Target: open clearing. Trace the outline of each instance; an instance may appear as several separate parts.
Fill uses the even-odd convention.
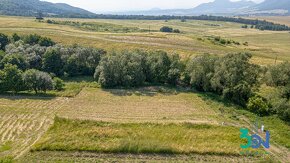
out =
[[[100,89],[98,85],[92,81],[83,81],[79,79],[74,81],[66,81],[66,90],[61,92],[47,92],[51,97],[33,96],[31,92],[26,92],[21,96],[0,96],[0,159],[6,157],[16,158],[20,162],[36,162],[40,159],[46,162],[94,162],[98,161],[109,162],[123,161],[138,162],[158,162],[162,161],[175,162],[195,161],[200,162],[249,162],[277,160],[288,163],[290,159],[290,126],[275,117],[266,117],[260,118],[271,133],[271,149],[265,158],[240,156],[239,145],[239,128],[244,127],[252,129],[256,118],[254,114],[241,110],[236,106],[223,101],[214,95],[191,91],[186,89],[157,86],[128,89]],[[240,24],[234,23],[207,21],[194,21],[180,22],[180,20],[160,21],[130,20],[55,19],[95,23],[106,23],[111,25],[141,29],[141,31],[124,33],[112,32],[96,32],[65,25],[50,24],[37,22],[32,18],[0,16],[0,33],[13,34],[11,33],[26,34],[34,33],[50,37],[60,43],[70,45],[77,43],[83,46],[90,46],[105,49],[109,51],[141,48],[151,50],[161,49],[171,53],[179,53],[184,58],[194,55],[208,53],[223,55],[227,53],[247,51],[253,53],[254,57],[252,61],[261,65],[275,64],[275,58],[279,62],[286,60],[290,61],[290,32],[261,31],[254,29],[242,29]],[[237,41],[241,43],[248,42],[249,46],[241,45],[216,45],[208,40],[208,36],[216,36]],[[161,26],[168,26],[180,29],[182,34],[170,34],[158,32]],[[135,151],[147,151],[146,145],[155,150],[171,152],[176,154],[159,154],[147,152],[140,152],[136,154],[130,154],[130,150]],[[109,153],[119,149],[123,141],[124,153],[113,154]],[[277,21],[286,23],[289,17],[277,19]],[[54,121],[55,116],[60,117],[58,121]],[[152,32],[143,32],[150,28]],[[98,141],[100,137],[106,141]],[[100,143],[95,146],[90,143]],[[63,140],[68,143],[62,145]],[[31,149],[38,150],[31,153]],[[212,26],[208,24],[215,24],[218,26]],[[139,134],[127,134],[131,132]],[[144,140],[144,134],[148,139]],[[190,126],[188,130],[186,124]],[[107,146],[106,142],[111,142]],[[155,143],[160,145],[155,147]]]

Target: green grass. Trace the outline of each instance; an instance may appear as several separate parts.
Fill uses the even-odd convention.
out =
[[[89,121],[71,120],[60,118],[56,118],[54,124],[42,138],[33,146],[32,151],[88,151],[104,153],[131,153],[142,154],[146,153],[165,154],[190,154],[194,153],[198,154],[202,154],[236,156],[240,155],[240,144],[245,143],[244,141],[239,138],[239,128],[227,126],[203,125],[185,123],[175,124],[164,124],[142,123],[110,123]]]
[[[12,148],[11,145],[12,147],[12,142],[11,141],[7,141],[9,142],[5,142],[5,143],[1,145],[0,143],[0,153],[6,151],[10,150]]]

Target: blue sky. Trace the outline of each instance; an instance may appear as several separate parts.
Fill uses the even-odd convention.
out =
[[[210,2],[214,0],[44,0],[47,1],[56,3],[66,3],[74,6],[83,8],[93,12],[98,12],[119,11],[123,11],[142,10],[146,10],[154,8],[166,9],[179,8],[191,8],[196,6],[202,3]],[[262,0],[254,0],[252,1],[259,2],[264,1]],[[239,1],[237,0],[231,0],[234,1]]]

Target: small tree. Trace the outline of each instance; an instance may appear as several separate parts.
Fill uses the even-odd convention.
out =
[[[47,92],[45,91],[53,89],[53,81],[51,77],[48,73],[43,72],[33,69],[29,69],[31,70],[27,70],[23,75],[23,78],[26,85],[29,89],[34,90],[37,95],[38,91],[42,91]]]
[[[64,81],[57,77],[56,76],[53,80],[54,88],[55,90],[59,91],[63,90],[65,85],[64,82]]]
[[[268,103],[266,99],[264,99],[261,97],[256,95],[256,96],[250,98],[248,103],[247,104],[247,108],[252,112],[257,113],[261,116],[269,115],[270,113],[270,108]]]
[[[0,71],[1,77],[1,84],[3,87],[5,92],[6,91],[13,91],[13,93],[16,93],[20,91],[24,88],[24,84],[22,78],[22,71],[18,69],[16,65],[6,64],[4,67],[4,69]]]
[[[43,67],[44,71],[51,73],[53,73],[57,75],[58,76],[62,75],[63,67],[63,62],[61,56],[61,55],[58,49],[50,49],[44,54],[43,59]]]
[[[9,39],[7,35],[0,33],[0,50],[5,50],[6,45],[8,45],[9,41]]]
[[[20,40],[21,38],[18,34],[14,33],[12,36],[13,43],[14,42],[16,42]]]

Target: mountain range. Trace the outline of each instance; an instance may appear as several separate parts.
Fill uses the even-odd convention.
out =
[[[61,17],[91,17],[95,16],[95,14],[80,8],[74,7],[64,3],[53,3],[37,0],[0,0],[0,14],[5,15],[26,16],[35,16],[37,12],[41,12],[46,15],[53,15]]]
[[[265,0],[261,3],[257,4],[249,0],[242,0],[234,2],[230,0],[215,0],[214,2],[204,3],[194,8],[184,9],[168,9],[164,10],[156,8],[151,10],[143,11],[114,12],[109,13],[107,14],[128,15],[186,15],[184,16],[193,15],[209,14],[222,15],[236,15],[271,14],[275,14],[290,15],[290,0]],[[80,8],[74,7],[64,3],[53,3],[37,0],[0,0],[0,15],[30,16],[35,16],[39,12],[40,12],[47,16],[47,15],[61,17],[75,17],[94,18],[96,14]]]
[[[261,4],[257,4],[252,1],[248,0],[243,0],[232,2],[234,1],[228,0],[217,0],[208,3],[204,3],[194,8],[184,9],[167,9],[165,10],[157,9],[145,11],[136,11],[117,13],[110,13],[113,14],[138,15],[197,15],[206,14],[227,15],[242,15],[265,14],[278,14],[282,15],[289,14],[290,12],[290,0],[264,0]]]

